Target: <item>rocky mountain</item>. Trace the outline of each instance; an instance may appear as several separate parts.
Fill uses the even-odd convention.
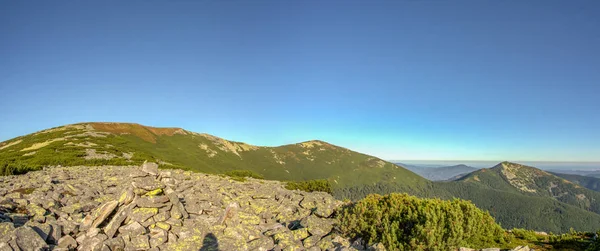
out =
[[[458,175],[461,177],[464,175],[477,170],[479,169],[473,167],[462,164],[458,165],[451,166],[437,167],[426,167],[415,165],[411,165],[400,163],[395,163],[429,180],[434,181],[439,181],[456,179]]]
[[[100,165],[138,165],[146,161],[154,161],[166,168],[176,168],[216,174],[234,170],[249,170],[262,175],[267,179],[284,180],[297,180],[328,179],[334,187],[345,187],[351,184],[371,184],[384,181],[407,184],[415,186],[424,186],[428,181],[403,168],[375,157],[359,153],[318,140],[276,147],[262,147],[227,140],[211,135],[192,132],[179,128],[158,128],[129,123],[83,123],[58,127],[23,136],[0,143],[0,173],[9,174],[37,170],[45,166]]]

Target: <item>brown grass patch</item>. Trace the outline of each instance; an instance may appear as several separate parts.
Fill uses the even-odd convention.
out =
[[[163,128],[149,127],[138,124],[132,123],[90,123],[94,130],[116,134],[131,134],[136,136],[144,140],[152,143],[156,143],[156,136],[163,135],[171,136],[178,133],[182,134],[186,132],[179,128]]]

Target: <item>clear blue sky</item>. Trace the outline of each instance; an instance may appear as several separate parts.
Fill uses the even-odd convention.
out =
[[[5,1],[0,4],[0,141],[54,126],[85,121],[109,121],[132,122],[155,126],[174,126],[258,145],[276,145],[319,139],[387,159],[555,160],[574,161],[600,161],[600,1],[583,1],[423,1],[92,1]]]

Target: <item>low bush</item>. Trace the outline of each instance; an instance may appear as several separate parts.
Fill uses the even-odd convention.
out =
[[[352,238],[361,238],[371,244],[381,242],[389,250],[451,250],[460,247],[480,248],[497,246],[504,243],[505,232],[488,213],[481,210],[470,202],[458,199],[447,201],[436,199],[422,199],[404,194],[393,193],[384,196],[372,194],[354,204],[349,205],[343,208],[338,212],[337,217],[340,221],[339,230],[346,235]]]
[[[291,181],[287,182],[285,188],[291,190],[300,190],[309,192],[313,192],[317,191],[320,192],[325,192],[331,194],[332,192],[332,187],[330,182],[326,180],[322,179],[318,179],[320,180],[315,180],[301,181],[297,182]]]
[[[263,179],[265,178],[261,175],[256,173],[249,170],[232,170],[234,171],[229,171],[224,174],[235,180],[240,181],[245,181],[247,177],[258,179]]]

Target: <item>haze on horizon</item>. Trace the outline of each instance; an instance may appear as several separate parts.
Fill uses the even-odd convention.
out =
[[[600,2],[596,1],[539,1],[359,1],[295,2],[267,1],[256,2],[202,1],[155,2],[135,1],[126,2],[14,1],[1,3],[0,13],[0,141],[56,126],[87,121],[106,121],[133,122],[151,126],[173,126],[257,145],[274,146],[316,139],[387,159],[568,161],[600,162],[600,97],[600,29]]]

